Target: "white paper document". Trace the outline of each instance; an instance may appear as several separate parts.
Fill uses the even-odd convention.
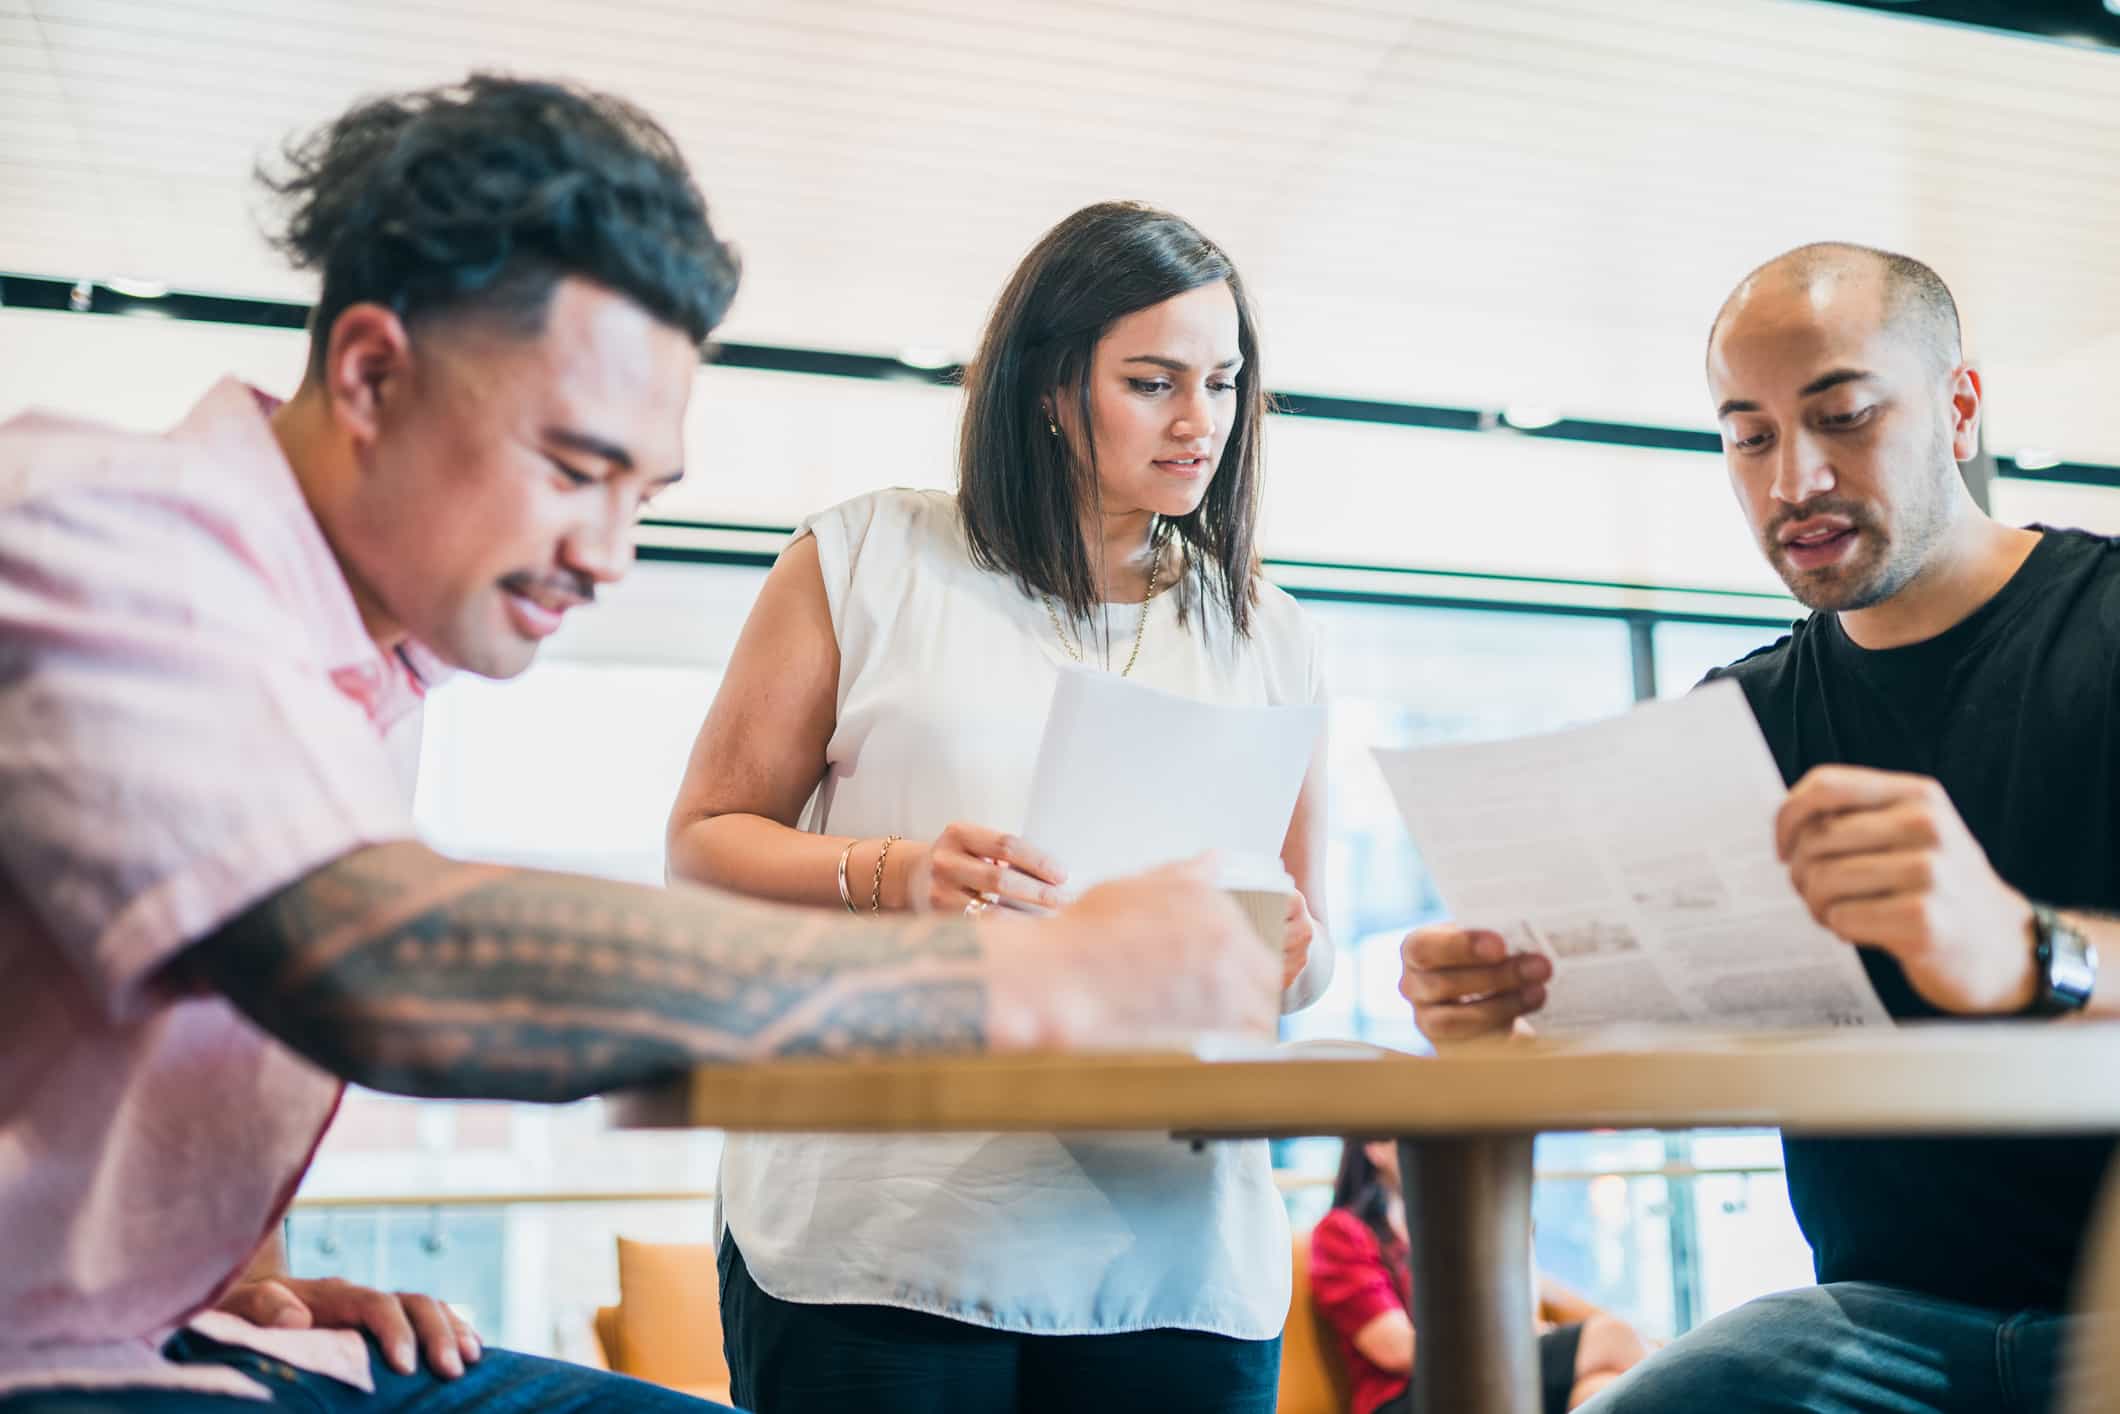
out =
[[[1890,1025],[1853,949],[1813,921],[1774,851],[1773,820],[1786,790],[1739,686],[1726,681],[1589,726],[1495,743],[1374,752],[1420,852],[1454,920],[1501,934],[1515,951],[1537,951],[1554,964],[1547,1002],[1533,1022],[1544,1033],[1622,1024],[1712,1024],[1730,1028]]]
[[[1324,727],[1323,706],[1237,707],[1200,702],[1125,681],[1108,673],[1071,668],[1059,676],[1034,772],[1023,838],[1055,857],[1067,870],[1070,895],[1109,879],[1211,851],[1277,857],[1282,849],[1305,774]]]

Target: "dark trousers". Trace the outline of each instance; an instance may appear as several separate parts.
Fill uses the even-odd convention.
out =
[[[657,1386],[581,1366],[491,1348],[458,1379],[445,1380],[421,1368],[406,1376],[388,1368],[370,1341],[371,1369],[376,1389],[372,1396],[323,1376],[304,1373],[257,1352],[216,1342],[188,1331],[173,1337],[164,1355],[181,1364],[219,1364],[238,1370],[271,1391],[270,1403],[229,1396],[156,1389],[57,1390],[0,1397],[0,1414],[243,1414],[247,1411],[286,1409],[320,1414],[527,1414],[531,1411],[560,1411],[564,1414],[728,1414],[720,1407]]]
[[[1540,1372],[1541,1414],[1566,1414],[1569,1398],[1576,1382],[1575,1371],[1583,1327],[1578,1323],[1559,1326],[1539,1334],[1537,1347]],[[1417,1414],[1414,1389],[1410,1385],[1405,1392],[1375,1409],[1372,1414]]]
[[[1042,1414],[1274,1414],[1278,1384],[1280,1340],[1249,1341],[1180,1330],[1085,1336],[1033,1336],[993,1330],[933,1315],[875,1306],[802,1304],[780,1301],[756,1286],[732,1237],[724,1236],[719,1255],[724,1339],[736,1402],[761,1414]]]

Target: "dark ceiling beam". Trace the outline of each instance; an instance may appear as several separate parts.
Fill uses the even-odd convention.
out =
[[[1920,19],[2023,34],[2054,41],[2120,50],[2120,14],[2103,0],[1818,0]]]
[[[1713,431],[1568,417],[1542,426],[1511,427],[1505,411],[1279,391],[1273,395],[1279,414],[1378,425],[1515,436],[1563,442],[1719,455],[1720,435]],[[140,286],[0,273],[0,307],[288,329],[304,328],[309,307],[299,302],[176,291],[156,292]],[[962,365],[919,366],[891,356],[719,341],[704,349],[705,361],[729,368],[953,387],[962,379]],[[2120,466],[2072,461],[2021,469],[2010,457],[1995,457],[1997,475],[2120,488]]]

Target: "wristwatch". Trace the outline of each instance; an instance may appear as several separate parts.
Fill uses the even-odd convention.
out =
[[[2037,990],[2024,1015],[2048,1017],[2080,1012],[2090,999],[2097,979],[2098,955],[2095,945],[2079,930],[2046,905],[2034,903],[2034,956]]]

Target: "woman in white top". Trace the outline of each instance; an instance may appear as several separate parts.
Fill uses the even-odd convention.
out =
[[[1068,864],[1005,832],[1021,820],[1055,675],[1078,662],[1198,699],[1235,704],[1311,703],[1323,698],[1317,634],[1291,598],[1262,580],[1255,548],[1263,394],[1253,320],[1236,272],[1220,249],[1175,215],[1109,202],[1073,214],[1029,252],[999,299],[967,377],[957,496],[898,490],[867,495],[808,519],[766,580],[696,744],[670,823],[672,875],[768,897],[868,912],[1054,903]],[[723,1162],[723,1317],[736,1401],[763,1414],[1044,1410],[1272,1411],[1290,1272],[1289,1234],[1263,1142],[1186,1145],[1156,1137],[980,1135],[879,1138],[732,1135]],[[1309,1004],[1329,980],[1333,953],[1319,926],[1323,790],[1314,762],[1281,852],[1300,889],[1283,937],[1283,1010]]]

